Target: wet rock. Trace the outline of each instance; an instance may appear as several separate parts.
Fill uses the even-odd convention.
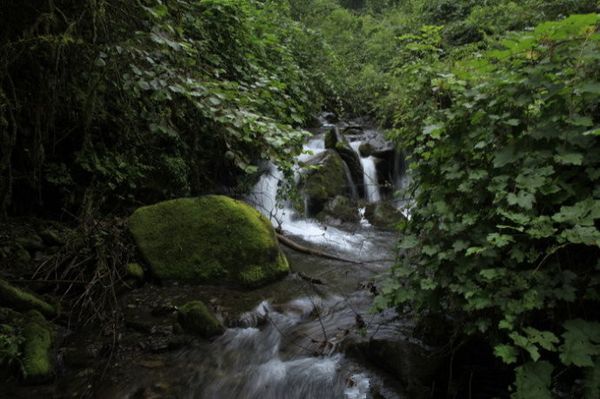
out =
[[[373,146],[369,143],[367,142],[363,142],[359,147],[359,152],[362,157],[368,157],[372,155],[374,150]]]
[[[444,363],[444,357],[440,351],[420,344],[401,337],[362,339],[354,337],[345,343],[346,350],[352,355],[366,359],[378,367],[391,373],[400,380],[400,384],[406,389],[407,397],[418,399],[430,398],[432,393],[431,387]]]
[[[201,336],[205,338],[210,338],[222,334],[225,329],[203,302],[199,301],[190,301],[178,309],[178,320],[180,324],[187,332]]]
[[[374,226],[379,228],[393,230],[401,222],[405,220],[405,216],[389,201],[384,201],[376,203],[370,204],[366,207],[365,214],[365,218]]]
[[[357,189],[360,196],[364,198],[364,189],[363,182],[364,172],[359,156],[350,146],[346,141],[341,141],[336,144],[335,149],[349,168],[350,173],[353,183]]]
[[[55,307],[31,292],[16,287],[4,280],[0,279],[0,303],[9,306],[14,309],[19,311],[36,310],[49,317],[53,317],[58,313]]]
[[[334,199],[329,201],[325,206],[323,211],[319,215],[319,219],[324,219],[330,217],[337,219],[343,222],[352,222],[354,223],[360,221],[360,215],[357,208],[356,204],[351,201],[348,197],[342,196],[336,196]]]
[[[324,144],[326,149],[335,149],[336,144],[340,141],[337,128],[333,127],[328,130],[325,134],[324,139]]]
[[[364,131],[362,126],[355,125],[351,125],[346,127],[342,130],[342,134],[346,136],[356,136],[363,135]]]
[[[339,134],[339,130],[336,128],[332,128],[325,134],[325,148],[335,150],[340,156],[349,169],[350,174],[353,184],[357,189],[360,196],[364,196],[363,177],[364,173],[362,165],[358,154],[353,150],[345,137]]]
[[[256,210],[243,202],[222,196],[211,195],[197,198],[185,198],[167,201],[140,208],[129,218],[129,228],[153,275],[162,280],[196,283],[205,282],[231,283],[248,287],[259,286],[289,274],[289,266],[286,258],[280,250],[274,229],[269,221]]]
[[[300,187],[306,198],[308,210],[309,214],[314,215],[322,211],[327,201],[334,198],[339,195],[344,195],[349,191],[346,179],[343,161],[337,152],[331,150],[327,150],[308,161],[307,166],[310,168],[306,174],[302,176]]]

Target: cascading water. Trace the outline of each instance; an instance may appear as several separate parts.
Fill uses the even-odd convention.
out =
[[[333,327],[333,321],[339,324],[341,320],[331,320],[333,314],[325,313],[343,300],[339,297],[333,297],[326,301],[316,297],[305,297],[291,301],[278,310],[265,301],[253,311],[241,317],[248,321],[249,326],[244,328],[232,328],[212,344],[212,356],[204,357],[198,366],[199,372],[189,378],[188,398],[218,399],[227,398],[262,399],[319,399],[323,398],[366,399],[370,387],[369,378],[365,373],[355,369],[341,354],[332,354],[334,346],[315,345],[312,341],[323,338],[324,330]],[[311,315],[315,312],[323,312],[321,324]],[[320,350],[320,356],[314,356]]]
[[[254,205],[258,210],[271,220],[274,226],[281,229],[288,234],[319,245],[346,252],[350,251],[359,258],[362,253],[356,252],[357,248],[367,251],[371,245],[367,236],[358,232],[347,232],[331,226],[326,226],[313,220],[304,218],[305,215],[298,215],[288,202],[278,198],[278,190],[284,179],[283,173],[274,165],[270,164],[267,170],[261,177],[247,200]],[[324,141],[323,137],[315,137],[304,145],[304,153],[297,158],[298,163],[306,162],[313,157],[325,151]]]
[[[360,155],[359,148],[362,143],[361,141],[356,141],[349,144],[359,156],[364,172],[363,178],[366,196],[369,203],[374,203],[381,200],[377,171],[375,164],[375,158],[371,156],[367,157],[363,157]]]
[[[121,372],[116,378],[122,385],[110,387],[104,397],[130,399],[144,396],[148,385],[151,391],[169,386],[170,394],[155,397],[198,399],[367,399],[377,397],[400,399],[403,388],[378,371],[346,355],[345,350],[354,343],[376,338],[393,339],[401,335],[395,312],[367,316],[373,300],[373,290],[364,282],[373,281],[391,266],[396,238],[393,233],[376,230],[366,222],[351,226],[355,231],[346,231],[300,216],[286,200],[278,197],[278,190],[284,179],[283,173],[270,163],[248,199],[286,235],[323,248],[327,253],[342,252],[344,258],[363,262],[359,264],[341,262],[289,251],[286,254],[293,270],[298,273],[264,288],[258,297],[275,299],[261,302],[253,311],[232,317],[226,311],[228,328],[223,335],[211,342],[201,340],[195,349],[187,347],[176,354],[169,354],[162,358],[169,367],[155,373],[129,374],[126,380]],[[361,158],[369,200],[374,201],[380,198],[376,173],[373,159]],[[297,164],[302,163],[325,151],[323,135],[316,135],[304,147],[305,153],[298,157]],[[306,280],[306,275],[323,281],[320,285]],[[151,360],[144,365],[154,367],[157,361]],[[231,297],[239,297],[247,294],[235,292]],[[156,379],[167,382],[158,384]],[[178,293],[185,287],[177,287]],[[297,179],[300,172],[297,165]]]

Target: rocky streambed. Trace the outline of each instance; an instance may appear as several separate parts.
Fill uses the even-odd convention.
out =
[[[373,313],[372,302],[388,269],[394,263],[396,236],[391,228],[405,217],[392,193],[402,181],[401,155],[376,132],[354,123],[331,124],[325,120],[313,133],[297,163],[297,184],[301,199],[279,200],[278,189],[282,184],[282,174],[272,165],[266,166],[262,177],[246,201],[262,212],[263,216],[243,202],[217,196],[177,200],[142,208],[134,213],[128,224],[139,250],[140,262],[128,264],[130,288],[121,292],[118,299],[123,315],[115,325],[105,324],[103,330],[92,326],[74,333],[64,326],[53,332],[57,338],[47,352],[53,363],[52,377],[35,386],[7,383],[0,390],[2,397],[188,398],[428,398],[441,362],[440,352],[415,339],[413,322],[391,311]],[[279,245],[274,228],[299,246],[334,255],[332,260]]]

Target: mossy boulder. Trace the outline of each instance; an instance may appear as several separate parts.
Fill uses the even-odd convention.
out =
[[[289,273],[289,265],[279,247],[275,232],[270,222],[252,207],[242,202],[223,196],[210,195],[196,198],[185,198],[172,200],[140,208],[133,213],[129,220],[129,228],[141,253],[146,260],[151,273],[159,279],[193,283],[230,283],[251,287],[258,286],[281,277]]]
[[[365,218],[374,226],[383,229],[391,230],[395,229],[398,224],[406,219],[404,215],[389,201],[381,202],[370,204],[366,207],[365,214]]]
[[[46,383],[54,377],[54,365],[52,357],[52,350],[54,339],[54,331],[50,323],[45,320],[42,314],[34,310],[25,313],[26,318],[23,330],[24,343],[22,349],[22,369],[24,382],[29,384]]]
[[[54,317],[57,313],[57,309],[52,305],[48,303],[36,295],[28,291],[16,287],[4,280],[0,279],[0,303],[19,311],[36,310],[48,317]]]
[[[343,196],[336,196],[334,199],[329,201],[325,206],[323,211],[319,215],[319,219],[326,219],[330,217],[345,222],[350,222],[354,223],[360,221],[360,215],[357,207],[355,203],[347,197]]]
[[[220,322],[206,306],[202,301],[191,301],[182,306],[178,310],[178,321],[185,331],[206,338],[210,338],[221,334],[224,332],[224,328]]]
[[[301,183],[301,189],[307,201],[308,211],[310,215],[315,215],[322,211],[327,201],[334,198],[339,195],[346,195],[348,191],[348,186],[344,164],[338,153],[333,150],[328,150],[307,161],[308,171],[302,178]]]

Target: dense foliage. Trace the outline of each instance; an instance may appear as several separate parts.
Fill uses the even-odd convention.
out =
[[[140,2],[115,0],[31,2],[2,2],[0,13],[4,19],[0,29],[0,209],[22,213],[37,208],[47,212],[52,209],[100,206],[119,200],[128,203],[213,191],[222,185],[234,186],[242,175],[255,173],[257,161],[269,159],[285,164],[303,138],[303,132],[295,130],[320,108],[326,87],[306,46],[314,40],[290,16],[286,4],[278,1],[242,1],[220,0],[182,1],[147,0]]]
[[[483,334],[504,362],[516,365],[516,398],[551,398],[552,377],[577,367],[584,381],[585,397],[597,397],[599,391],[600,331],[598,307],[600,283],[600,183],[600,57],[599,17],[594,14],[571,17],[562,21],[541,24],[531,32],[513,33],[487,51],[478,53],[453,65],[440,63],[435,50],[427,57],[439,63],[404,67],[406,72],[421,73],[421,78],[405,90],[405,101],[395,114],[396,136],[411,156],[416,202],[400,248],[409,250],[394,271],[394,280],[384,291],[387,305],[400,306],[409,303],[417,309],[451,314],[455,323],[471,335]],[[410,37],[416,48],[425,52],[435,45],[436,28],[425,28],[421,36]]]

